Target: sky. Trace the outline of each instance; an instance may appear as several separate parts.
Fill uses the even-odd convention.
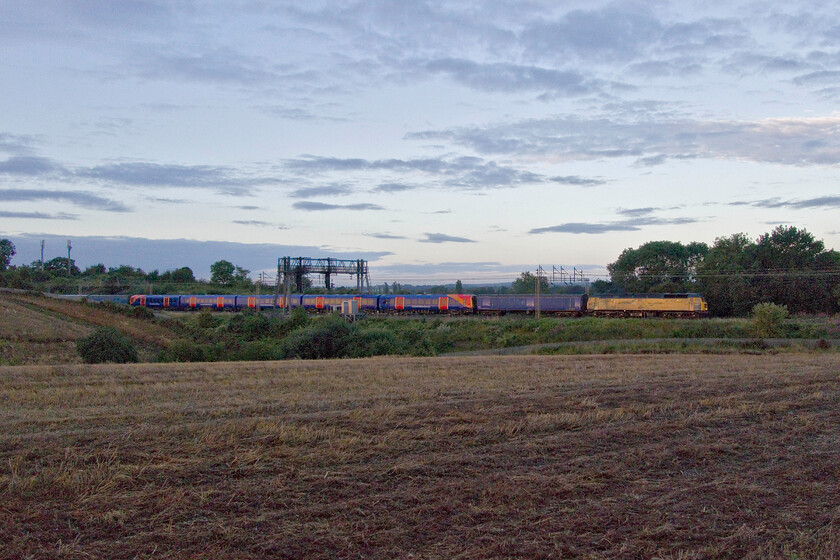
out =
[[[840,150],[840,1],[577,2],[528,0],[270,1],[41,0],[0,4],[0,235],[16,243],[15,265],[40,259],[40,240],[46,240],[46,259],[66,255],[68,239],[78,266],[127,264],[161,271],[187,266],[206,279],[210,264],[222,258],[255,272],[274,270],[279,256],[368,259],[372,283],[511,281],[524,270],[581,269],[596,280],[624,249],[659,240],[708,243],[741,231],[753,239],[781,224],[805,228],[830,248],[840,248],[838,169]]]

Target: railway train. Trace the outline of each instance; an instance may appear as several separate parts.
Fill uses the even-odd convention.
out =
[[[514,295],[472,294],[426,294],[412,295],[336,294],[326,295],[294,294],[289,297],[288,308],[301,307],[310,312],[329,312],[342,309],[343,303],[356,300],[360,314],[415,314],[486,315],[530,314],[536,313],[537,297],[533,294]],[[547,294],[539,296],[539,311],[547,315],[622,317],[706,317],[709,313],[707,303],[699,293],[676,293],[672,294],[597,295],[574,294],[568,295]],[[189,310],[211,309],[218,310],[269,309],[287,307],[285,296],[261,295],[132,295],[125,302],[132,306],[141,306],[154,309]],[[87,301],[98,301],[92,295]]]

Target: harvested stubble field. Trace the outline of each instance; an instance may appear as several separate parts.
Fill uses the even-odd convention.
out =
[[[176,335],[164,327],[151,322],[116,314],[102,308],[30,294],[0,292],[0,363],[19,365],[40,364],[72,364],[81,362],[76,350],[75,342],[89,334],[98,326],[115,328],[139,344],[141,356],[148,361],[162,347],[175,339]]]
[[[837,558],[840,548],[840,354],[789,354],[752,356],[558,356],[386,359],[173,365],[0,367],[0,555],[4,558],[632,558]]]
[[[33,311],[25,298],[11,297],[3,293],[0,297],[0,363],[29,363],[33,364],[70,363],[79,361],[75,349],[75,341],[89,334],[92,328],[43,312]]]

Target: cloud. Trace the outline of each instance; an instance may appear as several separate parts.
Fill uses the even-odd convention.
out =
[[[97,180],[106,183],[152,188],[213,188],[222,193],[242,195],[247,194],[255,187],[268,184],[274,184],[279,181],[273,178],[249,177],[240,171],[233,168],[220,166],[196,165],[160,164],[143,162],[101,165],[77,170],[74,175],[79,178]]]
[[[343,185],[335,185],[331,186],[313,187],[297,189],[288,194],[291,198],[309,198],[317,196],[340,196],[352,194],[352,189]]]
[[[0,133],[0,152],[19,156],[31,154],[34,141],[33,136],[12,134],[6,133]]]
[[[422,67],[432,74],[445,74],[457,82],[472,89],[489,92],[500,92],[509,93],[521,91],[543,91],[566,96],[579,96],[592,93],[598,90],[600,85],[578,72],[567,70],[558,70],[533,66],[525,66],[506,63],[498,63],[482,64],[464,59],[446,58],[426,62]]]
[[[773,198],[750,202],[741,202],[729,203],[733,206],[742,206],[747,205],[760,208],[774,209],[778,208],[799,209],[824,208],[840,208],[840,196],[824,196],[815,198],[800,200],[782,200],[779,198]]]
[[[411,137],[417,139],[444,139],[484,154],[530,156],[538,156],[551,161],[576,161],[633,157],[642,165],[656,165],[672,159],[683,160],[696,158],[737,160],[792,165],[840,165],[840,117],[796,118],[781,118],[752,121],[702,121],[686,119],[669,119],[626,122],[605,117],[588,119],[569,117],[524,120],[515,123],[483,127],[466,127],[414,133]]]
[[[643,226],[660,225],[681,225],[695,223],[700,220],[689,218],[682,218],[666,219],[647,217],[638,217],[629,219],[604,223],[586,223],[576,222],[566,223],[554,226],[532,229],[527,233],[532,234],[555,233],[590,234],[602,234],[611,232],[628,231],[640,231]]]
[[[646,207],[642,208],[619,209],[617,213],[622,216],[639,217],[649,215],[655,211],[659,210],[659,208],[651,207]]]
[[[342,205],[332,204],[310,201],[303,201],[292,204],[293,208],[300,210],[309,211],[345,210],[359,211],[374,210],[385,210],[382,206],[370,203],[362,203]]]
[[[296,173],[308,175],[314,173],[348,173],[356,171],[364,172],[421,173],[437,178],[441,187],[468,190],[510,187],[528,183],[541,182],[545,179],[541,175],[525,170],[520,170],[513,167],[499,165],[495,162],[472,156],[466,156],[454,158],[438,158],[369,160],[357,158],[347,159],[312,156],[306,156],[301,158],[287,161],[286,167]],[[384,192],[393,192],[407,189],[400,183],[385,183],[376,188]]]
[[[0,161],[0,173],[4,173],[12,175],[37,176],[51,174],[60,170],[60,167],[51,160],[47,158],[35,156],[14,156],[4,161]]]
[[[644,8],[636,10],[631,6],[613,4],[605,8],[590,11],[574,10],[555,20],[544,18],[524,29],[519,38],[527,54],[534,59],[544,59],[559,60],[573,58],[604,61],[633,59],[645,52],[650,44],[661,40],[665,30],[660,21]]]
[[[531,183],[537,183],[542,181],[542,176],[532,172],[519,170],[510,167],[500,166],[493,162],[487,162],[468,171],[455,178],[445,182],[446,186],[468,189],[475,189],[508,187]]]
[[[792,81],[797,85],[809,85],[813,84],[818,85],[836,85],[840,80],[840,71],[828,71],[824,70],[810,73],[798,76]]]
[[[275,227],[278,229],[288,229],[288,227],[286,226],[279,225],[269,222],[257,220],[233,220],[232,223],[240,225],[262,227]]]
[[[308,109],[271,106],[258,107],[259,110],[271,116],[284,119],[311,123],[322,122],[338,123],[343,122],[349,122],[350,119],[325,115],[314,112]]]
[[[77,215],[64,213],[54,214],[48,214],[41,212],[24,212],[0,211],[0,217],[4,218],[27,219],[50,220],[78,220],[79,218]]]
[[[419,188],[416,186],[408,185],[400,183],[383,183],[372,189],[372,192],[385,193],[391,193],[402,192],[412,190]]]
[[[452,169],[452,165],[441,159],[426,158],[409,160],[397,159],[375,160],[369,160],[358,158],[345,158],[323,157],[309,155],[301,158],[286,161],[285,166],[289,169],[296,172],[317,173],[343,171],[368,171],[373,170],[396,171],[418,171],[428,173],[444,173]]]
[[[386,233],[371,233],[367,234],[363,234],[369,237],[386,240],[398,240],[407,239],[407,237],[398,235],[394,235]]]
[[[475,243],[475,241],[467,238],[452,236],[440,233],[424,233],[424,238],[419,241],[425,243],[434,243],[436,244],[453,242],[456,243]]]
[[[131,212],[130,208],[121,202],[112,200],[88,192],[59,191],[28,189],[10,189],[8,190],[0,190],[0,201],[11,202],[19,202],[45,200],[52,200],[68,202],[87,209],[115,212]]]
[[[578,176],[557,176],[555,177],[550,177],[548,180],[552,182],[569,185],[589,187],[592,186],[602,185],[607,183],[607,181],[600,179],[585,178]]]

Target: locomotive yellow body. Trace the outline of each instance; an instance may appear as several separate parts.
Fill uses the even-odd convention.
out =
[[[708,315],[708,306],[701,295],[688,293],[689,294],[665,294],[612,296],[610,295],[589,297],[587,303],[587,312],[592,315],[601,316],[630,317],[655,317],[659,316],[680,317],[702,317]]]

